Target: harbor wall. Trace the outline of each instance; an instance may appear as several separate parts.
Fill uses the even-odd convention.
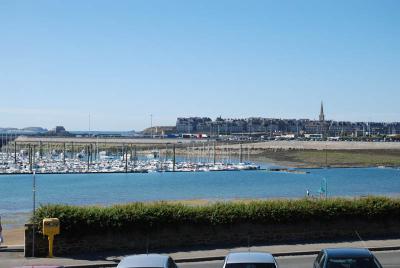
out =
[[[289,243],[305,243],[328,240],[359,240],[359,235],[363,239],[386,238],[400,238],[400,219],[395,217],[391,219],[375,220],[349,220],[345,218],[328,222],[322,222],[316,219],[309,221],[281,224],[264,224],[246,223],[215,225],[203,224],[184,224],[161,227],[150,231],[145,227],[132,230],[125,232],[109,230],[98,234],[79,234],[75,236],[71,234],[65,235],[61,234],[55,237],[54,248],[54,256],[60,256],[85,252],[94,252],[123,250],[132,253],[145,253],[147,248],[150,253],[159,250],[169,250],[200,247],[207,247],[211,248],[256,245],[263,245]],[[48,245],[47,238],[36,232],[35,239],[35,256],[46,256],[48,252]],[[25,236],[25,257],[32,256],[32,225],[26,225]]]

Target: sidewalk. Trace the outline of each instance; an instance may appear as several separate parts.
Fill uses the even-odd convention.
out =
[[[7,268],[24,265],[63,265],[69,267],[115,267],[117,262],[125,255],[133,254],[129,252],[116,252],[108,254],[104,253],[96,254],[84,254],[61,258],[57,257],[53,258],[23,258],[23,247],[0,248],[0,268]],[[270,252],[277,256],[303,255],[316,254],[321,248],[336,247],[367,247],[374,251],[381,250],[400,250],[400,239],[390,239],[388,240],[368,240],[363,242],[359,241],[347,242],[323,243],[303,244],[280,245],[258,246],[254,246],[250,248],[251,251],[259,251]],[[229,252],[242,251],[248,251],[249,249],[244,247],[230,249],[226,248],[214,249],[203,249],[171,251],[157,252],[171,255],[178,263],[199,261],[222,260]]]

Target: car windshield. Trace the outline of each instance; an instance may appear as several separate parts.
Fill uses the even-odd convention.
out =
[[[226,263],[226,268],[276,268],[276,267],[275,263],[228,263],[227,265]]]
[[[330,258],[332,259],[328,259],[327,268],[380,268],[380,267],[375,261],[373,258]]]

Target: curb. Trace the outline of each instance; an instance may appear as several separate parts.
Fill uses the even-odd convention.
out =
[[[371,251],[387,251],[400,250],[400,246],[387,246],[385,247],[375,247],[367,248]]]
[[[224,260],[225,256],[211,256],[207,257],[203,257],[183,258],[175,259],[175,263],[182,263],[201,262],[221,260]],[[271,253],[276,257],[294,256],[315,255],[319,253],[319,251],[312,250],[308,251],[301,251],[287,252],[283,252]],[[115,262],[115,263],[92,264],[84,265],[67,265],[63,267],[67,268],[92,268],[111,267],[115,267],[119,263]],[[398,246],[375,247],[367,248],[371,251],[385,251],[400,250],[400,245]]]
[[[20,246],[19,245],[15,246],[0,246],[0,252],[24,252],[24,246]]]

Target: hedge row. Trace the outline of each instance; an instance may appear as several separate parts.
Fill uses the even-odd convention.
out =
[[[33,221],[39,225],[44,217],[55,217],[60,218],[62,233],[97,233],[109,230],[124,231],[138,229],[149,230],[163,226],[192,225],[227,225],[239,223],[250,223],[275,224],[305,222],[317,219],[321,223],[336,220],[347,220],[356,219],[374,221],[382,221],[392,219],[400,219],[400,198],[373,197],[349,199],[338,198],[323,200],[312,200],[308,199],[294,200],[273,200],[242,202],[219,202],[208,205],[196,206],[163,202],[147,203],[132,203],[107,207],[85,206],[74,206],[54,204],[42,205],[37,210]]]

